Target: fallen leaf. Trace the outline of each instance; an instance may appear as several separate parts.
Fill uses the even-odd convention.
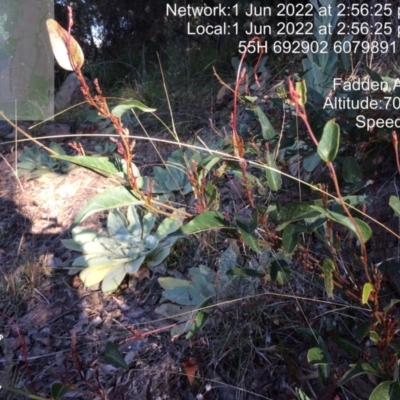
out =
[[[184,361],[182,361],[182,366],[187,377],[189,381],[189,384],[192,385],[194,381],[195,377],[197,364],[195,360],[191,357]]]

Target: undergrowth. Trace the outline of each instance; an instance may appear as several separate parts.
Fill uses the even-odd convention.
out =
[[[383,236],[397,249],[399,236],[394,227],[378,220],[373,211],[383,206],[397,218],[400,214],[400,199],[394,195],[380,199],[375,191],[381,166],[392,171],[399,158],[397,133],[388,129],[366,131],[355,126],[356,109],[352,115],[323,105],[327,98],[361,99],[373,94],[360,91],[332,90],[334,77],[354,74],[353,60],[348,55],[308,53],[275,95],[265,100],[260,75],[267,59],[260,57],[251,69],[245,63],[246,53],[234,62],[236,77],[234,86],[226,84],[215,69],[215,75],[233,94],[233,107],[229,131],[217,132],[220,139],[211,146],[200,141],[189,144],[181,142],[174,120],[174,96],[181,98],[180,86],[168,88],[172,123],[164,125],[177,149],[148,173],[142,175],[135,163],[135,140],[127,126],[139,111],[153,115],[156,110],[141,103],[146,94],[137,84],[133,91],[138,97],[113,104],[112,109],[102,95],[99,81],[95,81],[96,95],[91,93],[82,75],[83,55],[70,33],[72,19],[67,33],[55,21],[49,22],[49,34],[60,36],[71,58],[62,67],[75,71],[87,101],[96,111],[96,117],[107,121],[112,149],[98,148],[99,155],[90,156],[76,146],[79,155],[67,155],[34,139],[36,144],[47,150],[46,161],[50,167],[72,163],[108,177],[116,184],[87,202],[73,223],[72,238],[63,242],[67,248],[82,253],[67,270],[88,285],[101,283],[104,294],[114,293],[130,274],[132,281],[163,273],[157,280],[163,294],[155,311],[168,325],[146,331],[140,324],[130,327],[131,333],[106,344],[103,361],[123,370],[130,368],[118,346],[169,330],[174,341],[184,336],[190,343],[191,355],[182,362],[182,370],[189,383],[187,392],[211,398],[240,397],[318,399],[394,399],[400,396],[398,369],[399,346],[397,305],[400,301],[397,277],[400,266],[397,253],[380,253],[373,249]],[[58,399],[71,390],[90,397],[107,398],[104,387],[94,380],[88,380],[80,363],[75,338],[72,342],[72,353],[81,377],[80,383],[64,380],[51,386],[51,396]],[[387,83],[389,90],[375,94],[385,109],[384,118],[390,118],[396,110],[385,106],[400,94],[391,76],[366,68],[363,78]],[[79,226],[91,214],[108,210],[107,236]],[[41,150],[37,147],[24,153],[35,170],[40,170]],[[379,153],[389,145],[396,160],[388,165]],[[315,19],[315,24],[336,24],[337,18],[336,12],[322,20]],[[333,44],[332,35],[322,35],[315,30],[315,41]],[[187,85],[193,82],[190,66],[185,66]],[[6,389],[21,394],[21,390],[10,387],[3,377],[1,383]],[[334,0],[320,0],[319,4],[336,6]],[[60,49],[54,46],[55,57],[60,63]],[[10,281],[5,291],[15,291],[14,284]],[[39,398],[34,386],[29,398]],[[184,86],[192,96],[195,87]]]

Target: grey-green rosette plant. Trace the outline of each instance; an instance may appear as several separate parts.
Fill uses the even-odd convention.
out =
[[[192,167],[190,162],[193,160],[198,162],[202,159],[202,155],[189,149],[184,152],[180,149],[175,151],[174,151],[168,159],[164,168],[158,166],[154,167],[154,172],[156,184],[152,190],[156,193],[167,193],[176,191],[180,191],[184,195],[192,191],[192,188],[187,170]]]
[[[171,247],[177,240],[179,236],[167,237],[182,226],[182,218],[183,212],[178,208],[172,216],[164,219],[159,225],[156,231],[152,233],[156,220],[156,215],[149,212],[140,218],[135,206],[129,206],[126,216],[120,211],[116,209],[109,213],[108,217],[107,226],[109,237],[103,236],[92,230],[78,226],[71,231],[73,239],[63,240],[64,246],[71,250],[82,252],[83,255],[74,260],[70,274],[78,273],[85,286],[91,286],[102,281],[101,290],[107,294],[117,289],[126,274],[135,274],[144,262],[149,267],[157,266],[169,255]]]
[[[48,152],[39,148],[36,144],[32,148],[28,147],[24,147],[24,151],[19,155],[18,160],[19,161],[17,165],[18,176],[22,177],[23,176],[28,179],[34,179],[46,173],[53,172],[60,174],[67,174],[74,166],[70,163],[68,161],[52,158]],[[51,142],[49,148],[60,155],[65,155],[65,152],[59,144]]]

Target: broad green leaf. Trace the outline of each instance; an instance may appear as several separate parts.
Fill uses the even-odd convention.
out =
[[[345,203],[354,206],[358,205],[367,204],[377,199],[374,196],[350,195],[349,196],[345,196],[342,198]],[[334,202],[337,206],[341,207],[340,202],[335,200]],[[332,210],[335,211],[337,210]]]
[[[226,250],[222,253],[219,267],[219,273],[226,276],[226,272],[236,267],[237,265],[237,254],[231,244]]]
[[[343,165],[343,178],[346,182],[351,183],[353,183],[359,181],[361,177],[361,170],[357,161],[354,157],[349,156],[345,158]]]
[[[331,364],[332,360],[324,354],[324,352],[321,348],[317,347],[312,347],[314,348],[309,349],[307,353],[307,358],[308,362],[312,365],[316,365]]]
[[[372,331],[372,329],[369,333],[369,337],[372,343],[376,345],[378,342],[380,338],[379,334],[375,331]]]
[[[367,67],[366,66],[366,70],[370,76],[372,80],[372,81],[380,83],[381,81],[382,83],[382,77],[376,72]]]
[[[311,208],[319,212],[323,215],[332,220],[342,225],[347,227],[351,232],[353,232],[358,239],[364,243],[365,243],[370,239],[372,235],[372,231],[368,224],[361,220],[353,217],[353,220],[356,224],[360,233],[361,237],[358,237],[358,233],[352,221],[349,217],[334,212],[323,208],[318,206],[311,206]]]
[[[128,101],[121,102],[119,105],[112,109],[111,113],[115,116],[120,118],[126,112],[133,108],[137,108],[142,111],[147,112],[154,112],[157,110],[156,109],[148,107],[140,102],[136,100],[126,100]]]
[[[165,259],[170,253],[171,250],[170,247],[167,247],[162,249],[158,252],[149,256],[146,260],[146,263],[148,267],[155,267],[162,263]]]
[[[76,241],[72,239],[65,239],[61,240],[62,244],[68,249],[75,251],[80,252],[82,251],[82,247]]]
[[[109,157],[103,157],[81,156],[73,156],[63,155],[53,155],[50,157],[54,158],[64,160],[72,163],[95,171],[100,173],[109,174],[114,174],[116,175],[122,173],[122,166],[119,162],[119,160],[113,159]]]
[[[397,216],[400,216],[400,200],[399,198],[395,196],[391,196],[389,202],[390,207],[394,210]]]
[[[169,218],[165,218],[160,224],[156,232],[156,237],[160,240],[162,240],[167,236],[176,231],[182,226],[182,222],[184,213],[184,208],[180,208],[175,210],[173,214]]]
[[[116,267],[110,270],[104,278],[102,282],[101,286],[103,293],[108,294],[116,290],[119,286],[124,278],[125,278],[126,274],[125,264]]]
[[[100,256],[97,254],[85,254],[75,259],[75,260],[72,265],[72,266],[77,267],[96,267],[100,268],[106,266],[113,265],[111,264],[115,261],[111,259],[107,256]]]
[[[80,244],[84,244],[84,243],[93,241],[98,236],[97,232],[94,231],[85,227],[79,227],[76,227],[71,231],[73,239],[78,243]]]
[[[149,235],[153,227],[156,220],[156,213],[155,213],[150,212],[145,214],[142,220],[143,226],[143,237],[145,237]]]
[[[107,342],[105,350],[104,359],[106,362],[118,368],[122,368],[127,370],[129,368],[124,359],[124,358],[118,349],[113,343],[109,342]]]
[[[396,400],[400,399],[400,383],[398,382],[391,381],[387,381],[381,383],[374,389],[369,398],[369,400]]]
[[[277,191],[281,188],[282,182],[282,180],[281,175],[279,171],[271,170],[269,167],[276,169],[277,169],[277,167],[274,156],[273,152],[271,152],[267,150],[266,159],[267,168],[266,169],[266,176],[268,185],[272,191]]]
[[[54,383],[51,387],[51,395],[53,400],[61,400],[64,395],[70,391],[70,387],[66,385],[59,383]]]
[[[374,292],[374,286],[370,283],[368,282],[364,284],[362,294],[362,304],[366,304],[368,301],[371,293]]]
[[[117,186],[105,190],[94,197],[87,202],[83,207],[78,215],[73,222],[72,227],[74,227],[88,217],[94,213],[106,210],[125,206],[134,205],[141,205],[145,204],[145,201],[139,200],[135,197],[133,193],[123,186]]]
[[[364,321],[358,325],[355,331],[355,337],[359,344],[360,343],[368,336],[371,328],[371,322],[369,321]]]
[[[257,116],[261,126],[263,138],[266,140],[268,140],[272,139],[277,136],[277,133],[266,116],[262,110],[259,106],[256,106],[255,109]]]
[[[311,218],[319,216],[320,214],[317,210],[313,209],[313,205],[323,204],[319,201],[314,202],[291,202],[284,206],[278,213],[278,221],[279,225],[275,230],[279,231],[283,229],[290,223],[301,220],[307,218]]]
[[[131,205],[127,210],[128,230],[130,234],[134,237],[147,237],[150,233],[151,229],[153,225],[151,224],[150,228],[145,234],[142,230],[142,225],[138,214],[135,205]],[[156,215],[152,213],[148,213],[144,216],[143,220],[148,224],[152,221],[154,222]]]
[[[110,236],[123,235],[130,235],[130,233],[127,228],[128,224],[128,221],[124,214],[119,210],[118,209],[114,209],[108,214],[107,223],[107,228],[110,235]]]
[[[190,286],[190,281],[175,278],[167,277],[163,277],[158,279],[158,281],[161,287],[165,290],[170,290],[174,289],[178,287],[187,288]]]
[[[227,276],[245,276],[255,278],[263,278],[265,277],[265,273],[258,271],[254,269],[246,268],[235,268],[228,270],[226,273]]]
[[[252,103],[255,103],[256,100],[258,100],[258,96],[244,96],[245,99]]]
[[[238,228],[238,229],[245,244],[246,244],[254,251],[259,254],[261,253],[261,250],[258,242],[258,238],[253,235],[253,232],[257,226],[254,226],[254,224],[244,222],[237,218],[236,221]],[[257,214],[256,212],[255,216],[256,224],[257,222]],[[254,219],[253,217],[253,221],[254,223]]]
[[[61,155],[65,155],[65,151],[64,150],[59,144],[55,142],[51,142],[49,146],[52,150]]]
[[[321,164],[322,160],[318,153],[319,152],[314,152],[304,157],[303,162],[303,167],[305,171],[310,172],[314,171],[317,166]]]
[[[338,386],[344,385],[349,381],[357,376],[364,374],[371,374],[383,378],[385,377],[385,374],[378,363],[369,362],[371,363],[366,363],[352,364],[350,365],[351,369],[347,370],[338,383]]]
[[[219,208],[220,193],[216,186],[210,181],[209,181],[206,186],[204,193],[206,197],[207,201],[207,208],[210,210],[218,210]]]
[[[143,263],[145,259],[145,256],[141,256],[133,261],[128,262],[124,265],[126,273],[131,274],[133,274],[137,272]]]
[[[201,232],[213,229],[229,228],[234,229],[220,212],[210,211],[206,211],[197,216],[183,227],[174,232],[173,236],[178,235],[187,235]]]
[[[322,364],[317,366],[318,376],[319,381],[324,385],[326,386],[331,375],[331,368],[329,364]]]
[[[199,331],[200,331],[205,324],[209,317],[209,314],[203,311],[199,311],[196,316],[196,317],[194,321],[191,325],[190,329],[186,336],[186,340],[190,338]]]
[[[104,266],[98,267],[94,266],[88,267],[82,270],[79,276],[82,281],[83,281],[84,285],[88,287],[96,284],[101,282],[110,270],[111,271],[116,266],[112,265],[107,265],[109,266]]]
[[[290,277],[290,268],[288,264],[285,260],[274,260],[270,265],[270,273],[271,279],[281,285],[285,284],[289,281]]]
[[[284,248],[287,253],[292,253],[294,250],[298,242],[298,239],[299,231],[295,225],[291,224],[290,224],[285,227],[285,228],[282,235],[282,244]]]
[[[295,85],[296,87],[296,91],[299,95],[298,103],[302,106],[306,106],[305,105],[307,102],[307,89],[306,82],[303,78],[302,80],[298,82],[297,81]]]
[[[336,157],[338,151],[340,139],[340,130],[339,125],[335,122],[335,118],[326,123],[325,127],[324,127],[322,136],[317,149],[318,153],[323,161],[328,162],[332,162]]]

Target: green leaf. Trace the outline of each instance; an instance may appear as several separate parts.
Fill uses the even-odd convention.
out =
[[[201,232],[213,229],[229,228],[234,229],[220,212],[212,211],[206,211],[197,216],[183,227],[177,230],[173,235],[187,235]]]
[[[254,216],[252,221],[249,223],[244,222],[237,218],[236,221],[238,228],[239,231],[243,239],[244,243],[248,245],[252,250],[259,254],[261,253],[261,250],[258,242],[258,238],[253,235],[253,231],[257,228],[258,217],[258,213],[256,212]]]
[[[268,167],[266,169],[266,176],[268,185],[272,191],[277,191],[281,188],[282,182],[281,174],[279,171],[271,170],[269,167],[276,169],[277,169],[277,167],[274,156],[273,152],[269,152],[267,149],[266,159],[266,163]]]
[[[102,266],[93,266],[87,267],[80,272],[79,276],[82,281],[83,281],[84,285],[88,287],[96,284],[102,281],[104,278],[108,273],[110,271],[116,267],[113,265],[106,265]]]
[[[145,259],[145,256],[142,256],[138,258],[125,264],[125,269],[126,273],[131,274],[133,274],[137,272],[143,263]]]
[[[329,364],[323,364],[317,366],[318,374],[318,378],[321,383],[325,386],[327,386],[331,373],[331,368]]]
[[[359,181],[361,177],[361,170],[357,161],[354,157],[349,156],[345,158],[343,165],[343,178],[346,182],[351,183],[353,183]]]
[[[245,276],[255,278],[263,278],[265,277],[265,273],[258,271],[254,269],[246,268],[235,268],[228,270],[226,273],[227,276]]]
[[[303,78],[302,80],[298,82],[297,81],[295,85],[296,87],[296,91],[300,96],[298,100],[299,105],[304,106],[307,102],[307,89],[306,82]]]
[[[389,305],[384,308],[384,312],[386,313],[390,313],[389,312],[394,305],[395,307],[395,305],[400,303],[400,299],[391,299]]]
[[[186,336],[186,340],[190,338],[195,334],[200,331],[205,324],[209,317],[209,314],[204,312],[205,311],[199,311],[196,316],[195,320],[194,321],[191,325],[190,329]]]
[[[332,360],[328,357],[327,356],[321,348],[317,347],[312,347],[314,348],[309,349],[307,354],[307,358],[308,362],[312,365],[324,365],[331,364]]]
[[[125,264],[118,266],[110,270],[104,278],[101,285],[101,290],[102,288],[103,293],[108,294],[116,290],[119,286],[124,278],[125,278],[126,274]]]
[[[399,198],[395,196],[391,196],[389,202],[390,207],[394,210],[397,216],[400,216],[400,200]]]
[[[94,197],[87,202],[83,207],[78,215],[75,219],[72,225],[72,228],[94,213],[110,209],[131,205],[141,205],[145,204],[145,201],[137,199],[128,189],[123,186],[117,186],[105,190]]]
[[[236,267],[237,265],[237,254],[231,244],[222,254],[221,256],[219,270],[220,274],[225,275],[227,271],[232,269]]]
[[[366,69],[371,78],[374,82],[382,82],[382,77],[376,72],[367,67],[366,68]]]
[[[123,213],[117,209],[113,209],[108,215],[107,222],[107,228],[110,236],[123,235],[130,235],[130,233],[127,228],[128,224],[128,220],[127,219]]]
[[[165,248],[161,249],[157,252],[148,256],[146,259],[146,263],[148,267],[152,268],[157,266],[162,263],[165,259],[170,253],[171,250],[169,246]]]
[[[317,166],[322,162],[322,160],[318,153],[319,152],[314,152],[304,157],[303,162],[303,167],[305,171],[310,172],[314,171]]]
[[[54,383],[51,387],[51,395],[53,400],[61,400],[64,395],[70,391],[70,387],[66,385],[59,383]]]
[[[374,286],[370,283],[368,282],[364,284],[362,294],[362,304],[366,304],[368,302],[370,295],[374,290]]]
[[[111,111],[112,115],[113,115],[120,118],[126,112],[133,108],[137,108],[140,110],[144,112],[154,112],[157,110],[156,109],[148,107],[136,100],[129,100],[122,102]]]
[[[138,214],[135,205],[131,205],[127,211],[127,220],[128,224],[127,228],[130,234],[134,237],[143,238],[147,237],[150,233],[153,225],[149,226],[149,229],[145,232],[141,222]],[[155,220],[156,215],[149,212],[144,215],[143,220],[143,224],[150,224],[151,222],[155,223],[152,220],[151,214]]]
[[[274,260],[270,265],[270,273],[271,279],[281,285],[285,284],[289,281],[290,277],[290,268],[288,264],[285,260]]]
[[[333,298],[333,292],[334,286],[333,277],[333,273],[335,270],[335,266],[332,260],[328,258],[325,258],[323,262],[324,283],[328,298]]]
[[[286,205],[279,211],[278,216],[278,221],[279,225],[275,230],[279,231],[283,229],[290,223],[308,218],[318,217],[320,213],[312,207],[315,205],[322,204],[319,200],[315,202],[291,202]]]
[[[323,161],[328,162],[332,162],[336,157],[338,151],[340,139],[340,129],[339,125],[335,122],[334,118],[326,123],[325,127],[324,127],[322,136],[317,149],[318,153]]]
[[[160,240],[162,240],[167,236],[173,233],[179,229],[182,225],[184,214],[184,208],[180,208],[175,210],[173,214],[169,218],[165,218],[160,224],[156,232],[156,237]]]
[[[371,363],[365,363],[351,364],[350,366],[351,368],[347,371],[345,373],[342,377],[338,383],[338,386],[341,386],[345,384],[349,381],[357,376],[364,374],[371,374],[383,378],[385,377],[385,374],[378,363],[369,362]]]
[[[298,398],[298,400],[311,400],[302,390],[296,387],[295,390],[296,394]]]
[[[378,342],[380,338],[379,334],[375,331],[372,331],[372,329],[369,333],[369,338],[372,342],[372,343],[376,345]]]
[[[296,225],[292,225],[294,224],[290,224],[285,227],[285,228],[282,235],[282,244],[284,248],[287,253],[292,253],[294,250],[298,242],[298,236],[300,232]]]
[[[113,343],[109,342],[107,342],[105,350],[104,360],[108,363],[118,368],[122,368],[127,370],[129,368],[124,359],[122,355],[118,349]]]
[[[351,232],[353,232],[358,239],[364,243],[365,243],[370,239],[372,235],[372,231],[368,224],[361,220],[353,217],[353,220],[356,224],[360,233],[361,237],[358,237],[358,233],[352,221],[349,217],[334,212],[323,208],[318,206],[311,206],[311,208],[319,212],[323,215],[332,220],[342,225],[347,227]]]
[[[206,289],[209,282],[200,279],[197,274],[197,280],[189,281],[167,277],[158,279],[159,284],[165,289],[162,296],[175,303],[186,306],[197,306],[206,301],[211,297],[209,291]]]
[[[370,331],[371,325],[370,321],[366,321],[361,323],[357,326],[357,327],[355,331],[355,337],[359,344],[360,343],[364,340],[364,338],[368,335]]]
[[[257,116],[261,126],[263,138],[266,140],[268,140],[272,139],[277,136],[277,133],[266,116],[262,110],[259,106],[256,106],[255,109]]]
[[[109,174],[114,174],[116,175],[122,173],[122,166],[118,165],[118,161],[114,159],[107,157],[78,156],[58,155],[53,155],[50,157],[63,160],[68,161],[72,163],[95,171],[100,173]]]
[[[396,400],[400,399],[400,386],[399,382],[388,381],[380,383],[375,389],[374,389],[369,398],[369,400]]]

